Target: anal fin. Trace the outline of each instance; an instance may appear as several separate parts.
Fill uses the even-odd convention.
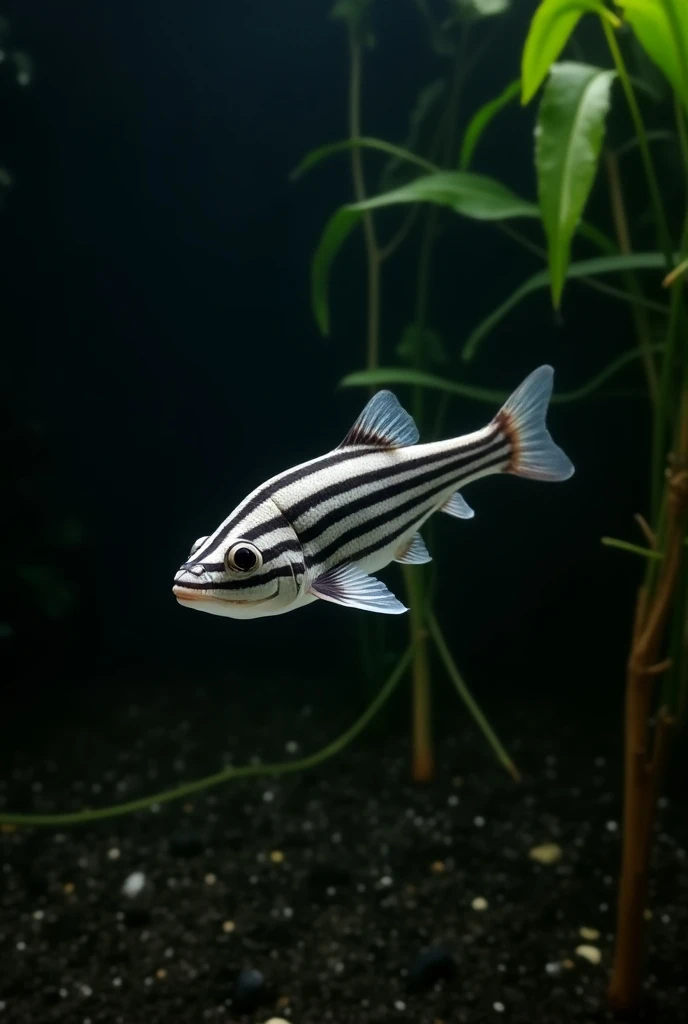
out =
[[[401,564],[424,564],[430,562],[432,559],[422,538],[420,533],[415,533],[397,552],[393,560]]]
[[[343,565],[327,571],[317,578],[310,587],[310,592],[320,599],[344,606],[386,614],[401,614],[408,610],[389,590],[380,580],[367,574],[354,565]]]

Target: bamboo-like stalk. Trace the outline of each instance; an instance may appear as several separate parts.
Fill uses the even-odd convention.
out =
[[[617,915],[617,938],[609,995],[610,1004],[617,1010],[630,1010],[637,1006],[641,996],[644,952],[644,916],[647,905],[651,843],[658,799],[664,776],[675,719],[668,707],[660,707],[653,735],[649,727],[654,685],[658,677],[671,666],[669,661],[657,662],[664,642],[668,617],[675,594],[685,550],[684,539],[688,518],[688,394],[686,390],[681,405],[677,448],[664,484],[667,514],[665,554],[651,595],[645,585],[639,592],[627,674],[625,718],[625,775],[622,862]]]

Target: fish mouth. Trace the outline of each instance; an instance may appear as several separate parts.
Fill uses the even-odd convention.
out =
[[[201,591],[185,587],[181,585],[173,585],[172,591],[177,600],[180,604],[207,603],[214,603],[222,606],[233,605],[250,605],[252,606],[261,605],[271,600],[277,595],[278,589],[277,586],[274,591],[266,597],[259,600],[218,598],[208,593],[208,591]]]

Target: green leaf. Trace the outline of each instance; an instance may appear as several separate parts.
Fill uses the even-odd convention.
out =
[[[499,96],[483,105],[472,118],[466,129],[463,139],[459,161],[460,170],[465,170],[469,165],[478,142],[486,129],[499,112],[514,98],[518,95],[521,86],[519,78],[508,85]]]
[[[688,5],[685,0],[615,0],[624,11],[625,20],[630,24],[648,56],[663,71],[688,113]]]
[[[646,548],[618,539],[606,536],[601,537],[601,543],[606,546],[612,547],[651,559],[658,560],[662,560],[664,556],[662,552]]]
[[[440,376],[409,368],[393,367],[381,367],[371,370],[357,371],[346,376],[340,382],[340,387],[367,387],[401,385],[430,389],[490,404],[502,404],[509,396],[508,392],[475,386],[451,380]],[[601,371],[581,386],[568,392],[555,392],[550,400],[554,403],[564,404],[587,398],[622,369],[643,356],[641,350],[633,350],[624,354],[609,364]],[[665,349],[663,345],[652,346],[652,351]]]
[[[383,152],[391,155],[397,159],[417,166],[427,171],[434,172],[439,169],[435,165],[411,152],[403,148],[373,137],[358,137],[360,138],[347,139],[323,145],[310,151],[290,174],[291,180],[295,180],[323,160],[338,153],[356,148],[366,148]]]
[[[566,273],[567,278],[579,278],[615,272],[624,272],[645,269],[664,269],[666,264],[665,256],[658,252],[645,252],[594,258],[569,264]],[[479,345],[490,332],[528,295],[551,284],[551,277],[548,270],[542,270],[527,280],[473,330],[466,341],[462,355],[463,361],[470,361],[474,356]]]
[[[572,62],[564,62],[553,66],[538,112],[535,155],[541,213],[548,241],[549,264],[552,280],[552,296],[555,309],[559,306],[569,260],[571,240],[587,202],[595,177],[604,134],[606,115],[609,109],[610,91],[616,72]]]
[[[331,264],[342,245],[364,212],[394,205],[426,202],[447,207],[457,213],[474,219],[493,221],[522,217],[538,218],[540,214],[536,205],[520,198],[500,183],[487,176],[458,172],[442,172],[420,177],[399,188],[368,199],[360,203],[343,206],[332,215],[325,228],[313,259],[311,280],[312,286],[312,303],[315,317],[322,333],[327,335],[329,330],[328,288]]]
[[[537,9],[532,20],[522,55],[521,68],[522,94],[521,101],[524,106],[532,99],[547,75],[551,66],[562,52],[582,15],[586,13],[595,13],[619,26],[619,20],[598,0],[544,0]]]

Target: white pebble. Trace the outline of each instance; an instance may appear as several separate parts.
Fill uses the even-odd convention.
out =
[[[21,952],[25,950],[26,948],[26,944],[25,942],[21,940],[16,943],[16,949]]]
[[[380,877],[379,884],[383,887],[388,887],[392,886],[393,882],[392,878],[387,875]]]
[[[141,893],[145,886],[146,882],[146,878],[143,872],[137,871],[129,875],[124,882],[122,886],[122,893],[129,898],[134,898]],[[114,851],[110,851],[109,855]],[[119,855],[119,850],[116,854]]]
[[[501,1002],[498,1001],[493,1003],[493,1007],[495,1011],[500,1013],[504,1012],[505,1009],[505,1005]]]
[[[82,985],[80,989],[81,995],[87,998],[91,996],[93,991],[90,986],[86,985]]]
[[[274,792],[270,791],[271,790],[266,790],[263,794],[263,801],[267,803],[274,801]]]
[[[471,906],[474,910],[479,911],[483,911],[487,909],[489,905],[487,900],[483,897],[477,897],[472,900]]]
[[[486,822],[485,818],[481,816],[474,816],[473,822],[476,827],[483,827]]]
[[[552,976],[556,976],[562,972],[562,966],[560,962],[550,962],[545,965],[545,969],[546,973]]]
[[[112,848],[107,852],[108,859],[113,861],[119,859],[120,855],[120,850],[117,848]]]
[[[394,1004],[395,1009],[401,1012],[405,1010],[406,1006],[405,1002],[401,1000],[397,1000]]]
[[[34,920],[39,921],[43,919],[44,917],[44,911],[40,909],[37,910],[33,912],[33,916]]]
[[[617,822],[613,820],[606,821],[606,826],[607,830],[611,832],[615,832],[618,830],[618,826]]]
[[[580,945],[575,950],[576,954],[587,960],[593,964],[599,964],[601,960],[601,952],[597,947],[590,945]]]
[[[288,754],[294,754],[298,752],[299,748],[299,744],[295,741],[291,740],[293,741],[288,741],[285,745],[285,749]]]
[[[122,979],[119,977],[114,977],[112,981],[112,985],[115,987],[120,987],[122,984]]]

